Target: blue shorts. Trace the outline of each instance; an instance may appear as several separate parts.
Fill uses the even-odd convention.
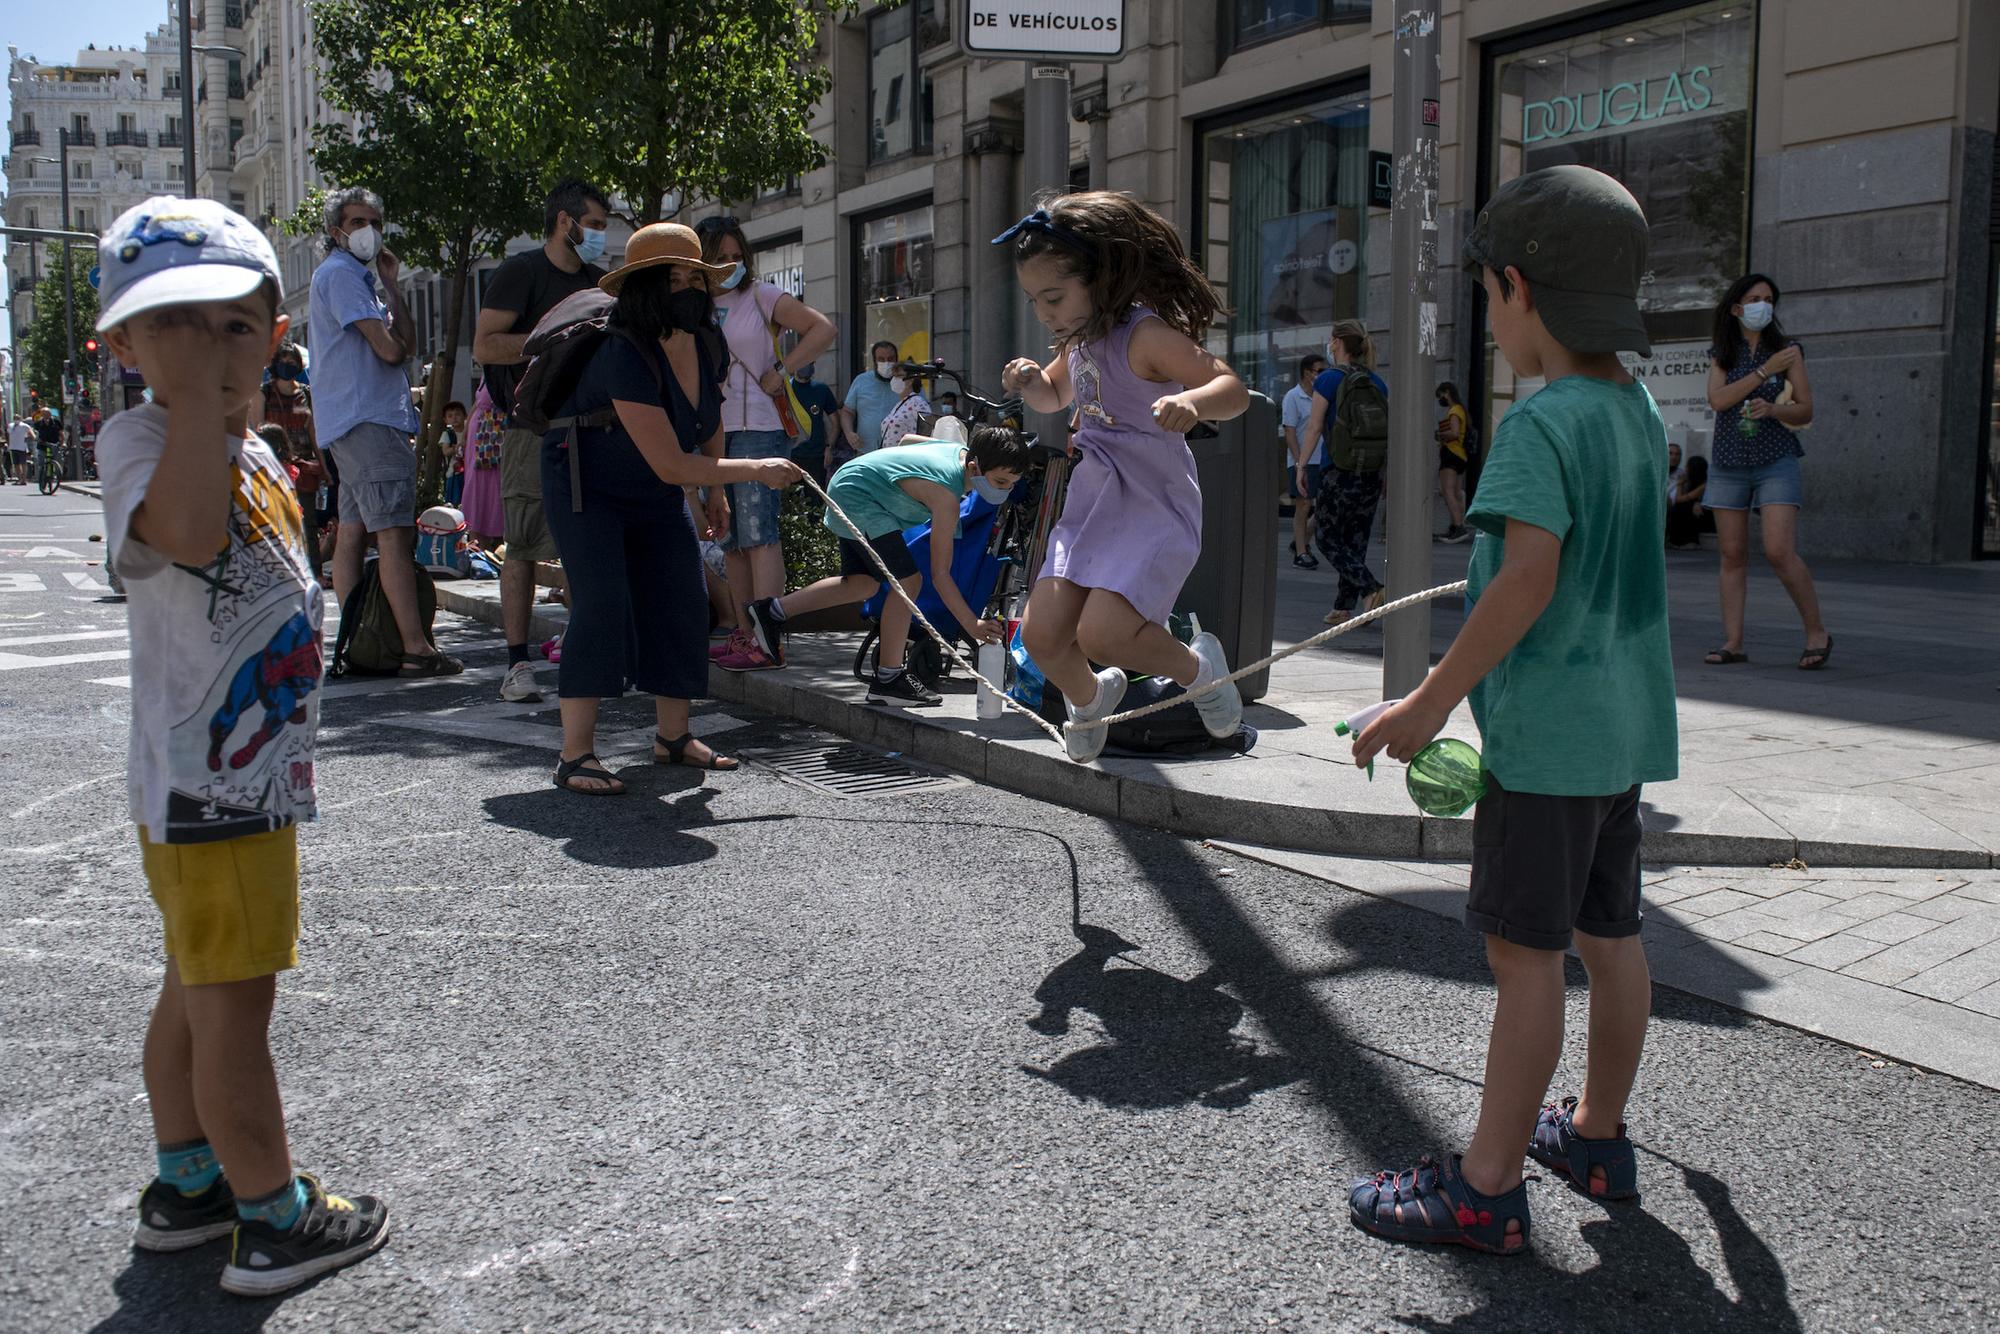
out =
[[[727,487],[732,519],[729,532],[721,544],[725,551],[741,551],[778,543],[780,539],[779,520],[784,493],[757,483],[732,483]],[[732,460],[747,459],[789,458],[794,442],[782,431],[731,431],[726,437],[725,457]]]
[[[1310,500],[1318,496],[1324,472],[1323,466],[1318,464],[1307,464],[1305,468],[1307,480],[1307,492],[1304,498]],[[1293,467],[1287,470],[1287,498],[1297,499],[1301,498],[1297,487],[1297,468]]]
[[[1708,509],[1739,511],[1770,505],[1787,505],[1797,507],[1802,506],[1802,482],[1800,462],[1798,456],[1787,456],[1752,469],[1711,466],[1701,504]]]

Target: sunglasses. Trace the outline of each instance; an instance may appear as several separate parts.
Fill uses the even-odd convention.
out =
[[[735,216],[723,215],[705,218],[696,223],[694,229],[697,235],[705,239],[716,234],[736,228],[740,222]]]

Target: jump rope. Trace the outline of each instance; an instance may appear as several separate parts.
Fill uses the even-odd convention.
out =
[[[879,570],[886,588],[908,606],[914,620],[957,665],[997,696],[1004,707],[1024,716],[1059,745],[1065,744],[1065,733],[1107,727],[1163,712],[1255,674],[1284,659],[1324,643],[1402,609],[1466,590],[1467,582],[1463,580],[1414,593],[1369,610],[1201,686],[1188,688],[1186,693],[1100,719],[1065,723],[1061,729],[1011,697],[1002,687],[982,676],[964,654],[931,623],[870,543],[869,537],[814,478],[805,474],[802,480],[850,530]]]

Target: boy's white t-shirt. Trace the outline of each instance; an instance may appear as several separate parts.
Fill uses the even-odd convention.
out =
[[[295,488],[268,446],[255,437],[229,441],[232,486],[227,547],[200,569],[175,563],[128,533],[131,517],[144,499],[166,444],[167,409],[150,403],[114,415],[100,433],[97,450],[110,561],[127,586],[132,695],[128,789],[133,817],[154,843],[199,843],[266,832],[315,817],[314,749],[322,668],[323,593],[309,566]]]

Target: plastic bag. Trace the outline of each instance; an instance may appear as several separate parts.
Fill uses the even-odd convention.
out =
[[[1009,651],[1012,666],[1007,691],[1008,696],[1023,707],[1040,712],[1045,687],[1045,677],[1028,653],[1022,641],[1020,628],[1016,626]]]

